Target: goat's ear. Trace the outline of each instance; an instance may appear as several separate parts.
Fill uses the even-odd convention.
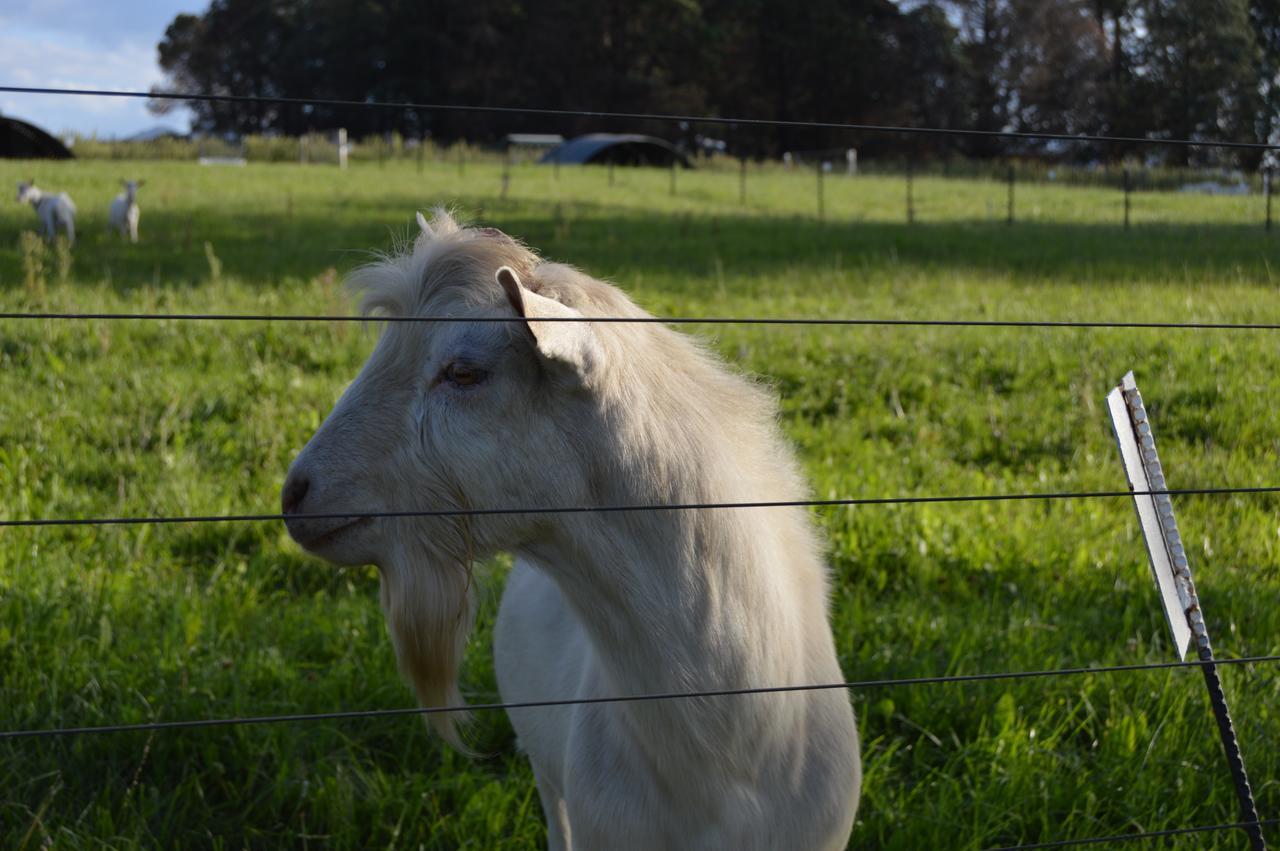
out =
[[[534,341],[538,352],[545,359],[570,367],[582,379],[599,364],[602,354],[598,340],[589,323],[580,312],[530,290],[522,285],[516,272],[510,266],[502,266],[495,275],[515,312],[523,318],[525,327]]]

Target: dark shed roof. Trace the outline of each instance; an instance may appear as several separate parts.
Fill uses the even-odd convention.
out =
[[[634,134],[611,134],[597,133],[580,136],[568,141],[545,154],[540,161],[544,163],[581,164],[604,164],[662,166],[669,166],[675,161],[685,168],[692,168],[692,162],[669,143],[659,138]]]
[[[30,123],[8,116],[0,115],[0,158],[34,158],[69,159],[73,157],[72,152],[60,141],[42,129]]]

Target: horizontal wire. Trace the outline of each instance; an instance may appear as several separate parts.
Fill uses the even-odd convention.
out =
[[[803,507],[825,507],[1081,499],[1127,497],[1131,496],[1263,494],[1280,493],[1280,486],[1193,488],[1158,490],[1131,490],[897,497],[704,503],[641,504],[597,506],[547,506],[476,509],[471,508],[388,511],[301,513],[280,513],[138,517],[11,519],[0,520],[0,527],[92,526],[334,519],[356,520],[374,518],[451,517],[510,515],[566,514]]]
[[[1264,819],[1264,820],[1161,830],[1138,833],[1043,842],[987,849],[986,851],[1031,851],[1035,849],[1048,849],[1082,845],[1133,841],[1209,832],[1217,832],[1236,829],[1245,829],[1256,826],[1269,827],[1280,825],[1280,819]]]
[[[130,732],[227,726],[358,719],[590,705],[834,690],[852,690],[915,685],[927,685],[1086,675],[1203,667],[1209,665],[1231,665],[1280,662],[1280,654],[1225,659],[1119,665],[1026,671],[857,681],[785,686],[756,687],[642,694],[637,695],[487,703],[470,705],[364,710],[170,721],[82,727],[0,731],[0,739],[39,738],[85,734]]]
[[[661,113],[635,113],[593,110],[407,102],[395,102],[303,97],[229,95],[75,88],[0,86],[0,92],[26,94],[66,95],[188,101],[327,106],[386,109],[532,115],[649,121],[677,123],[829,129],[874,133],[983,137],[1074,142],[1121,143],[1270,150],[1280,149],[1280,145],[1254,142],[1226,141],[1202,141],[1185,139],[1034,132],[884,125],[838,122],[726,117]]]
[[[608,324],[665,324],[835,326],[999,327],[1020,328],[1171,329],[1217,330],[1280,330],[1280,323],[1158,322],[1154,321],[1054,320],[935,320],[931,319],[723,317],[562,317],[538,318],[538,322],[584,322]],[[526,318],[511,316],[464,317],[441,315],[412,316],[408,315],[373,316],[363,317],[297,314],[242,314],[208,313],[154,314],[145,313],[0,312],[0,320],[133,320],[295,322],[356,321],[399,323],[453,323],[468,322],[491,323],[526,322]]]

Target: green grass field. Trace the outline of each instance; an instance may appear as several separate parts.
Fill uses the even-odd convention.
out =
[[[442,202],[620,285],[657,315],[1280,322],[1280,235],[1263,233],[1261,199],[1136,193],[1130,230],[1123,230],[1120,192],[1019,184],[1017,225],[1006,226],[1003,183],[932,178],[915,181],[916,224],[907,225],[900,177],[828,178],[822,222],[817,220],[814,175],[753,170],[742,205],[736,173],[680,173],[674,197],[666,173],[592,170],[517,168],[504,199],[497,165],[389,163],[337,169],[283,165],[213,168],[174,163],[0,163],[0,184],[31,176],[76,198],[81,238],[69,265],[19,251],[19,234],[37,219],[10,196],[0,207],[0,310],[350,314],[342,273],[408,233],[413,211]],[[695,326],[735,365],[772,383],[818,498],[1117,489],[1125,485],[1102,399],[1131,367],[1148,401],[1171,487],[1280,485],[1280,338],[1274,332],[952,328]],[[374,569],[339,570],[301,553],[277,522],[93,528],[0,528],[0,729],[22,729],[412,706],[383,628]],[[0,846],[19,848],[540,848],[545,839],[532,778],[502,714],[480,713],[468,734],[481,759],[450,753],[413,717],[0,741]],[[275,512],[285,470],[371,349],[377,330],[352,321],[307,324],[0,320],[0,516],[15,518]],[[867,776],[852,848],[963,849],[1230,822],[1239,815],[1199,673],[1185,670],[855,691]],[[834,570],[833,620],[846,677],[861,680],[1172,660],[1131,502],[1097,500],[816,509]],[[1219,655],[1280,653],[1280,521],[1274,496],[1203,496],[1176,500]],[[1222,672],[1263,818],[1280,816],[1280,665],[1232,666]],[[472,701],[495,698],[489,635],[505,562],[485,567],[483,609],[463,676]],[[107,203],[124,177],[145,177],[141,245],[125,246],[105,233]],[[1239,832],[1186,837],[1161,847],[1244,848]]]

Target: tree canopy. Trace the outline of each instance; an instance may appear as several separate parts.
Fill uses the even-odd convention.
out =
[[[1275,0],[843,0],[548,0],[535,4],[506,0],[214,0],[202,15],[177,15],[158,47],[167,89],[175,92],[716,115],[758,118],[1265,142],[1280,128],[1280,4]],[[409,136],[485,140],[516,131],[575,133],[599,129],[639,130],[674,136],[671,126],[582,118],[419,110],[289,106],[190,101],[197,131],[220,133],[295,133],[344,127],[356,135],[398,131]],[[1005,141],[978,138],[864,136],[809,127],[683,127],[678,131],[718,136],[741,153],[763,154],[855,144],[876,153],[994,155],[1012,150]],[[1071,156],[1115,158],[1130,149],[1075,147]],[[1173,152],[1171,158],[1211,160],[1223,154],[1200,148]]]

